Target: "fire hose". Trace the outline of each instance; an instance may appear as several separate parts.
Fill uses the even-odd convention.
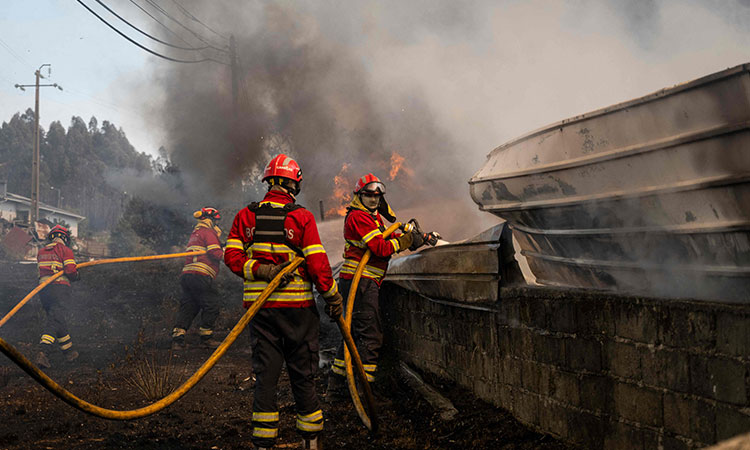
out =
[[[131,420],[155,414],[178,400],[197,384],[214,366],[236,340],[271,294],[279,285],[285,275],[297,269],[305,260],[301,257],[297,257],[274,278],[240,319],[220,345],[196,372],[177,389],[163,398],[142,408],[122,411],[103,408],[81,399],[62,387],[35,366],[17,350],[0,337],[0,351],[15,363],[50,392],[76,409],[102,418],[116,420]],[[85,262],[78,265],[79,268],[89,266],[112,263],[164,259],[200,255],[206,252],[190,252],[186,253],[140,257],[131,257]],[[358,374],[363,384],[367,385],[366,376],[358,353],[348,328],[340,317],[338,324],[358,368]],[[30,298],[63,273],[58,272],[35,288],[4,317],[0,326],[13,316]],[[374,402],[368,385],[366,389],[369,394],[368,407],[374,418]],[[378,428],[376,422],[374,427],[367,426],[374,431]],[[351,364],[348,369],[351,373]]]
[[[79,410],[102,418],[116,420],[128,420],[140,418],[159,412],[182,397],[206,375],[226,352],[239,336],[265,302],[268,297],[279,285],[284,275],[294,270],[305,261],[303,257],[297,257],[274,278],[245,313],[217,349],[213,353],[193,375],[174,391],[160,400],[141,408],[123,411],[107,409],[84,401],[62,387],[41,371],[19,352],[0,337],[0,350],[39,383],[56,396],[70,405]],[[103,260],[94,262],[104,263]]]
[[[77,264],[77,268],[85,267],[103,264],[107,264],[125,262],[130,262],[154,260],[167,259],[189,256],[199,256],[206,253],[206,251],[201,251],[197,252],[190,252],[170,254],[144,256],[136,257],[126,257],[110,259],[106,259],[84,262]],[[21,300],[15,307],[0,320],[0,328],[13,316],[32,298],[45,287],[64,274],[64,271],[59,271],[41,283]]]
[[[344,348],[344,357],[346,372],[347,382],[350,394],[356,410],[360,418],[367,428],[374,432],[377,431],[377,418],[374,403],[373,395],[363,367],[350,333],[354,303],[358,285],[364,270],[365,266],[369,260],[372,252],[368,249],[361,259],[354,274],[347,299],[345,315],[345,319],[341,317],[338,319],[338,323],[346,342],[348,348]],[[365,410],[360,399],[353,373],[352,364],[352,358],[348,349],[355,349],[352,354],[357,364],[358,374],[365,392],[365,399],[368,405],[369,417]],[[383,232],[383,238],[387,237],[402,225],[400,222],[396,222]],[[347,339],[352,340],[351,344]]]

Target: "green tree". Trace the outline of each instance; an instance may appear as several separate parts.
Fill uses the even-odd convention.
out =
[[[67,131],[60,122],[52,122],[47,133],[42,128],[40,138],[40,201],[56,206],[58,195],[62,198],[62,206],[87,217],[90,231],[94,232],[113,228],[118,222],[123,212],[123,206],[127,201],[126,195],[107,181],[108,175],[114,172],[126,170],[145,176],[153,176],[152,158],[146,154],[137,152],[129,142],[123,130],[108,121],[100,122],[92,116],[87,125],[81,117],[72,117]],[[0,126],[0,176],[8,181],[8,191],[29,197],[31,188],[31,162],[34,139],[34,112],[29,109],[24,114],[18,113]]]
[[[112,237],[109,250],[114,254],[131,254],[140,246],[150,249],[157,253],[169,253],[173,246],[184,244],[190,231],[190,223],[185,218],[185,214],[167,207],[157,205],[150,201],[135,196],[129,201]]]

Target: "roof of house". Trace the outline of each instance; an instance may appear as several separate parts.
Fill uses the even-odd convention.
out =
[[[60,208],[55,207],[46,204],[42,202],[39,202],[39,209],[58,214],[67,216],[78,219],[79,221],[85,219],[85,217]],[[0,202],[5,201],[10,201],[30,206],[32,200],[26,197],[15,194],[8,192],[5,199],[0,200]]]

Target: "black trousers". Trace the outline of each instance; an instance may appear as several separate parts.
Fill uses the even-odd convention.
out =
[[[181,275],[180,279],[180,283],[182,290],[182,295],[180,299],[180,304],[175,327],[187,330],[198,313],[201,312],[201,317],[200,328],[207,330],[212,330],[215,322],[219,314],[219,299],[214,293],[212,289],[212,281],[211,276],[186,273]]]
[[[52,283],[43,289],[39,294],[41,303],[45,313],[45,319],[42,331],[43,335],[51,336],[58,339],[68,337],[68,326],[64,314],[64,305],[68,303],[71,297],[71,287],[66,285]]]
[[[363,277],[358,284],[352,316],[351,327],[351,333],[369,380],[375,379],[373,373],[375,372],[379,355],[383,342],[383,335],[379,299],[379,286],[375,281]],[[334,373],[341,375],[344,365],[344,344],[343,339],[339,346],[334,363]],[[339,279],[338,284],[342,296],[347,300],[352,283],[352,279]]]
[[[277,384],[285,362],[290,380],[297,414],[297,431],[304,437],[309,439],[315,436],[322,430],[323,422],[322,413],[315,386],[315,378],[318,368],[319,354],[319,315],[315,305],[302,308],[261,308],[250,324],[250,332],[252,351],[252,364],[256,379],[253,407],[253,443],[260,447],[270,447],[274,444],[278,429]]]

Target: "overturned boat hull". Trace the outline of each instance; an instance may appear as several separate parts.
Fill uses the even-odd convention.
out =
[[[395,258],[390,261],[385,280],[410,290],[434,299],[450,300],[471,303],[492,303],[498,300],[501,285],[517,284],[523,277],[517,263],[513,260],[513,243],[507,224],[501,223],[468,240],[424,249],[419,252]]]
[[[492,150],[485,165],[470,179],[471,196],[481,209],[507,219],[539,283],[561,286],[624,290],[652,295],[688,297],[730,301],[750,301],[750,65],[746,64],[624,103],[568,119],[533,132]]]

